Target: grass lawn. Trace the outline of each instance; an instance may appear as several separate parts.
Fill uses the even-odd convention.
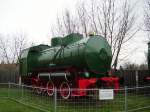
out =
[[[6,98],[0,98],[0,112],[42,112],[42,111],[34,109],[30,107],[24,105],[11,100]]]
[[[27,104],[31,106],[37,107],[41,109],[48,110],[51,112],[54,112],[54,96],[52,97],[48,97],[48,96],[44,94],[40,95],[34,93],[29,89],[24,89],[22,94],[22,92],[21,89],[13,88],[9,90],[9,95],[8,93],[8,89],[4,88],[0,88],[0,112],[41,112],[43,111],[35,110],[32,108],[16,102],[12,100],[2,98],[2,97],[6,97],[8,96],[20,102],[26,103]],[[125,103],[124,94],[120,93],[116,94],[114,100],[106,101],[101,101],[96,98],[96,100],[85,98],[87,99],[83,98],[79,97],[80,98],[72,98],[68,100],[65,100],[61,99],[58,95],[57,100],[57,111],[60,112],[119,112],[124,111],[124,105]],[[133,94],[129,94],[127,98],[128,108],[130,110],[144,107],[150,105],[150,95],[136,94],[138,95]],[[150,108],[146,108],[148,109],[144,109],[133,111],[136,112],[150,112]]]

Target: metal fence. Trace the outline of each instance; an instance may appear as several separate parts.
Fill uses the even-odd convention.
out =
[[[71,89],[72,93],[73,91],[80,92],[85,92],[88,94],[85,96],[75,96],[71,95],[69,99],[63,99],[60,95],[61,90],[55,90],[54,94],[52,96],[48,96],[46,93],[46,88],[41,88],[28,86],[24,85],[20,85],[12,83],[1,83],[0,86],[0,98],[4,98],[2,97],[8,98],[11,100],[13,100],[38,109],[44,112],[142,112],[148,112],[146,111],[150,109],[150,86],[139,87],[133,88],[127,88],[127,87],[120,89],[117,90],[113,89],[81,89]],[[44,91],[39,94],[37,92],[37,90],[41,90]]]

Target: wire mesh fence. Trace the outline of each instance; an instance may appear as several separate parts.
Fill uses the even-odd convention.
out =
[[[54,94],[50,96],[47,95],[47,88],[42,88],[23,85],[20,85],[12,83],[1,83],[0,86],[0,98],[5,97],[9,98],[10,99],[38,109],[45,112],[140,112],[145,109],[150,111],[150,86],[139,87],[131,88],[127,88],[127,87],[119,89],[70,89],[70,96],[65,99],[60,95],[63,93],[63,90],[56,89],[54,90]],[[111,98],[107,98],[111,96],[107,96],[112,94]],[[79,93],[76,96],[75,93]],[[109,90],[109,95],[108,93]]]
[[[124,95],[124,91],[122,90],[121,90],[117,93],[115,93],[113,97],[114,97],[113,99],[101,100],[100,97],[99,93],[99,89],[75,89],[70,91],[83,92],[87,93],[84,97],[78,96],[71,96],[67,101],[62,98],[63,97],[59,97],[55,100],[57,100],[57,103],[56,108],[58,112],[80,112],[78,111],[83,112],[109,112],[124,111],[124,100],[125,100],[123,96],[121,95]],[[61,92],[59,89],[58,92]]]
[[[144,87],[129,88],[125,91],[127,91],[127,97],[126,95],[127,102],[126,107],[127,105],[127,110],[131,112],[137,112],[138,110],[147,109],[145,108],[150,108],[150,86],[146,86]],[[146,110],[145,112],[147,112]]]

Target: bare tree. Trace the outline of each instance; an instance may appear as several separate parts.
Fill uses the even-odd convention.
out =
[[[131,5],[128,0],[116,1],[118,0],[91,0],[88,2],[84,2],[78,5],[76,9],[77,13],[74,18],[74,19],[67,16],[66,17],[65,21],[62,21],[64,22],[55,26],[58,27],[63,30],[64,26],[66,27],[64,28],[69,30],[68,31],[66,30],[64,34],[68,34],[74,32],[78,32],[83,34],[87,36],[88,34],[88,32],[93,31],[97,34],[102,35],[109,43],[111,47],[113,56],[112,66],[116,69],[120,55],[123,50],[124,44],[130,40],[136,33],[136,32],[140,30],[135,26],[135,15],[133,11],[134,7],[132,6]],[[73,27],[74,29],[72,30],[70,32],[70,22],[74,25]],[[68,20],[67,18],[68,18],[72,20],[68,21]],[[69,25],[64,25],[66,24],[66,21]],[[78,29],[76,30],[75,30],[76,27]],[[62,34],[60,33],[58,32],[58,34]],[[58,20],[61,21],[61,19]]]
[[[13,53],[13,57],[12,61],[13,63],[20,59],[20,54],[23,49],[26,48],[27,45],[26,34],[22,33],[17,33],[13,35],[13,42],[12,40],[13,47],[12,52],[13,50],[12,55]]]
[[[89,25],[90,19],[88,13],[88,11],[85,6],[85,3],[83,3],[77,7],[77,13],[78,17],[79,25],[81,28],[82,33],[87,37],[90,29],[89,30]]]
[[[114,0],[103,0],[103,2],[99,4],[98,3],[92,3],[92,4],[95,9],[93,9],[91,11],[91,17],[93,22],[92,26],[93,25],[94,30],[97,34],[101,34],[104,38],[106,38],[110,45],[112,50],[113,58],[112,66],[116,69],[118,62],[119,56],[121,52],[122,49],[123,51],[123,44],[124,44],[130,40],[136,33],[139,29],[135,28],[135,14],[133,13],[133,9],[134,7],[130,5],[130,4],[127,0],[123,0],[120,5],[118,5],[118,1]],[[97,8],[95,8],[95,4],[97,4],[96,7]],[[95,16],[96,14],[97,12],[97,16]],[[93,0],[92,2],[94,2]],[[96,23],[98,24],[95,24]]]
[[[8,38],[1,35],[0,41],[0,45],[1,57],[4,62],[8,64],[12,63],[16,63],[19,58],[20,58],[20,54],[22,50],[26,47],[27,43],[26,39],[26,35],[22,33],[18,33],[11,35],[8,42]]]
[[[145,14],[144,18],[144,22],[146,30],[148,33],[149,36],[150,32],[150,1],[146,0]]]
[[[78,28],[76,27],[78,26],[76,20],[77,19],[73,17],[69,11],[69,10],[68,11],[67,8],[62,16],[57,16],[57,17],[56,21],[57,19],[56,25],[54,25],[51,29],[53,37],[54,36],[59,35],[59,36],[63,36],[74,32],[77,32]]]
[[[10,60],[8,52],[9,52],[8,47],[8,40],[3,37],[5,36],[1,35],[0,36],[0,48],[2,61],[8,63],[9,65],[10,61]]]

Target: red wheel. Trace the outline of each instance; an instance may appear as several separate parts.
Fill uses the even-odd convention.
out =
[[[36,88],[38,85],[38,81],[36,79],[32,79],[32,83],[31,81],[32,85],[32,91],[35,92],[36,92]]]
[[[52,96],[54,93],[54,85],[52,81],[48,81],[50,82],[47,82],[47,92],[48,96]]]
[[[70,96],[70,87],[68,83],[67,82],[63,82],[60,86],[60,94],[63,99],[68,99]]]
[[[35,92],[37,86],[36,83],[32,83],[32,91]]]
[[[39,82],[38,86],[36,88],[36,92],[39,94],[41,94],[43,90],[43,86],[42,82]]]

